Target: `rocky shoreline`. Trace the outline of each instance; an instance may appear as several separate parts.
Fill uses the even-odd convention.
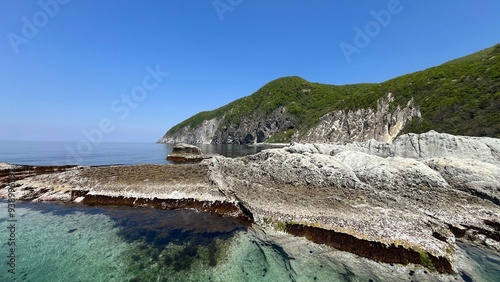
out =
[[[311,241],[384,263],[411,264],[421,265],[433,272],[447,274],[457,273],[457,241],[464,239],[500,252],[500,139],[466,137],[431,132],[423,134],[409,134],[400,136],[391,143],[372,141],[342,145],[320,144],[293,144],[284,148],[266,150],[258,154],[234,159],[216,156],[195,164],[84,167],[33,167],[2,164],[0,168],[1,187],[14,187],[16,200],[79,202],[86,204],[101,204],[141,206],[163,209],[191,208],[239,218],[249,223],[307,238]],[[7,189],[0,189],[0,198],[8,198]]]

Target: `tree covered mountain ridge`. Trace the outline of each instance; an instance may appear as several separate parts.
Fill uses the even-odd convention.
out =
[[[307,132],[319,124],[324,116],[335,111],[351,112],[362,109],[376,109],[381,100],[389,94],[391,98],[388,110],[390,112],[411,102],[420,112],[419,118],[413,118],[405,124],[398,134],[409,133],[422,133],[431,130],[458,135],[500,137],[500,44],[461,58],[456,59],[435,67],[401,76],[381,83],[366,83],[347,85],[332,85],[309,82],[298,76],[285,77],[269,82],[250,96],[243,97],[217,109],[199,113],[171,128],[159,142],[180,141],[197,141],[187,136],[195,131],[204,133],[206,143],[232,143],[241,144],[267,142],[287,142],[301,139]],[[208,124],[212,128],[205,128]]]

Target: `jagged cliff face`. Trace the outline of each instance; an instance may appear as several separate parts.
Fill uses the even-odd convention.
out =
[[[191,128],[190,126],[184,127],[174,134],[170,134],[168,133],[157,142],[162,143],[177,143],[200,144],[211,144],[216,132],[219,128],[222,120],[221,118],[215,118],[210,120],[204,121],[199,127],[195,128]]]
[[[297,131],[293,137],[293,141],[320,143],[339,143],[360,142],[372,139],[383,142],[391,142],[404,128],[406,124],[415,118],[420,118],[420,111],[414,104],[413,99],[409,101],[403,109],[399,105],[391,112],[391,104],[394,100],[390,92],[384,97],[378,100],[376,109],[370,108],[351,111],[340,110],[329,113],[322,117],[318,124],[305,132]],[[264,142],[277,133],[292,129],[297,130],[297,123],[292,116],[288,115],[286,107],[280,107],[267,117],[263,117],[256,115],[243,120],[240,124],[228,124],[224,122],[224,118],[218,118],[205,121],[197,128],[185,127],[173,134],[168,133],[158,142],[166,143],[217,144],[252,144]]]
[[[169,132],[158,142],[163,143],[220,144],[252,144],[264,142],[275,134],[291,129],[298,130],[292,137],[293,141],[320,143],[337,143],[360,142],[372,139],[384,142],[390,142],[398,136],[408,122],[415,118],[420,118],[420,112],[411,99],[403,109],[399,105],[391,111],[391,104],[394,100],[390,92],[384,97],[379,99],[376,108],[366,108],[353,111],[339,110],[331,112],[322,117],[318,124],[312,128],[305,131],[305,133],[297,128],[297,122],[294,117],[288,114],[286,107],[280,107],[267,116],[260,116],[256,113],[251,117],[243,119],[239,124],[230,124],[224,121],[224,117],[204,121],[198,128],[184,127],[174,133]]]
[[[348,111],[340,110],[332,112],[322,117],[318,125],[312,128],[301,136],[297,133],[298,140],[302,142],[323,143],[337,143],[360,142],[372,139],[383,142],[391,142],[402,130],[408,122],[415,118],[421,118],[420,110],[415,106],[412,98],[403,109],[398,106],[395,110],[391,111],[390,106],[394,99],[390,92],[385,97],[378,100],[376,109],[370,108],[353,111]]]
[[[203,122],[198,128],[184,127],[174,133],[169,132],[158,142],[162,143],[179,143],[202,144],[252,144],[264,142],[273,135],[279,132],[296,128],[296,123],[293,118],[287,112],[286,107],[280,107],[269,115],[264,117],[257,114],[245,119],[239,124],[230,124],[224,121],[224,117],[220,118],[216,118]]]
[[[244,119],[242,123],[238,125],[235,124],[222,126],[216,131],[211,143],[216,144],[252,144],[265,142],[270,137],[279,132],[296,128],[296,123],[292,117],[288,115],[285,107],[280,107],[266,117],[260,117],[256,115],[248,119]]]

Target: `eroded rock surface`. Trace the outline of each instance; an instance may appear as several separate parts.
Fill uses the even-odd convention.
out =
[[[193,128],[190,126],[183,127],[175,134],[166,134],[157,142],[162,143],[178,143],[201,144],[210,144],[217,130],[221,124],[222,119],[218,118],[214,118],[203,122],[199,127]]]
[[[322,117],[319,123],[304,134],[298,138],[301,142],[322,143],[332,143],[361,142],[372,139],[384,142],[389,142],[399,135],[402,129],[406,126],[408,122],[415,118],[420,118],[421,114],[419,108],[415,106],[413,100],[408,101],[407,105],[403,108],[399,107],[391,111],[390,106],[394,99],[390,92],[385,96],[377,101],[377,109],[369,108],[352,111],[339,110],[329,113]]]
[[[295,129],[297,125],[293,117],[289,115],[285,107],[279,107],[266,116],[257,114],[244,119],[239,124],[229,123],[222,117],[206,120],[196,127],[186,126],[180,128],[174,132],[169,131],[157,142],[162,143],[172,143],[181,142],[193,144],[252,144],[264,142],[274,134],[285,131],[289,129]]]
[[[172,143],[181,142],[195,144],[252,144],[264,142],[276,134],[283,133],[288,130],[293,130],[297,132],[292,136],[292,140],[296,141],[314,143],[333,143],[360,142],[372,139],[384,142],[390,142],[400,133],[411,120],[421,118],[420,110],[411,98],[403,107],[394,105],[394,98],[390,92],[377,101],[377,106],[362,108],[355,110],[335,110],[321,117],[316,125],[306,128],[300,128],[297,117],[289,113],[288,108],[283,106],[277,108],[269,114],[265,115],[256,113],[243,119],[237,123],[227,121],[223,116],[204,121],[196,126],[186,125],[171,129],[157,142],[162,143]]]
[[[429,132],[421,135],[412,134],[400,136],[391,144],[373,140],[361,143],[342,145],[312,144],[295,144],[286,148],[266,151],[256,155],[237,159],[216,158],[209,162],[214,180],[228,196],[242,203],[252,213],[255,220],[261,224],[283,222],[295,234],[313,236],[322,232],[297,227],[331,230],[330,237],[353,243],[355,239],[338,234],[347,234],[359,239],[358,243],[364,240],[368,242],[383,242],[386,246],[401,247],[417,252],[407,256],[417,261],[419,253],[433,261],[432,265],[442,271],[449,271],[446,261],[453,263],[456,237],[464,237],[500,251],[499,236],[500,209],[498,202],[499,139],[464,137]],[[372,254],[358,254],[364,256],[382,252],[373,245]],[[391,258],[377,258],[387,261]]]

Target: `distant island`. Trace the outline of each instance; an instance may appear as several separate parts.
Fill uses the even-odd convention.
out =
[[[157,142],[161,143],[226,144],[287,143],[291,141],[329,143],[361,142],[372,139],[379,141],[391,141],[396,137],[405,133],[422,133],[433,130],[454,135],[500,137],[500,43],[492,47],[429,69],[401,76],[382,83],[369,83],[337,86],[309,82],[297,76],[281,78],[268,83],[252,95],[239,99],[212,111],[201,112],[173,127]]]

